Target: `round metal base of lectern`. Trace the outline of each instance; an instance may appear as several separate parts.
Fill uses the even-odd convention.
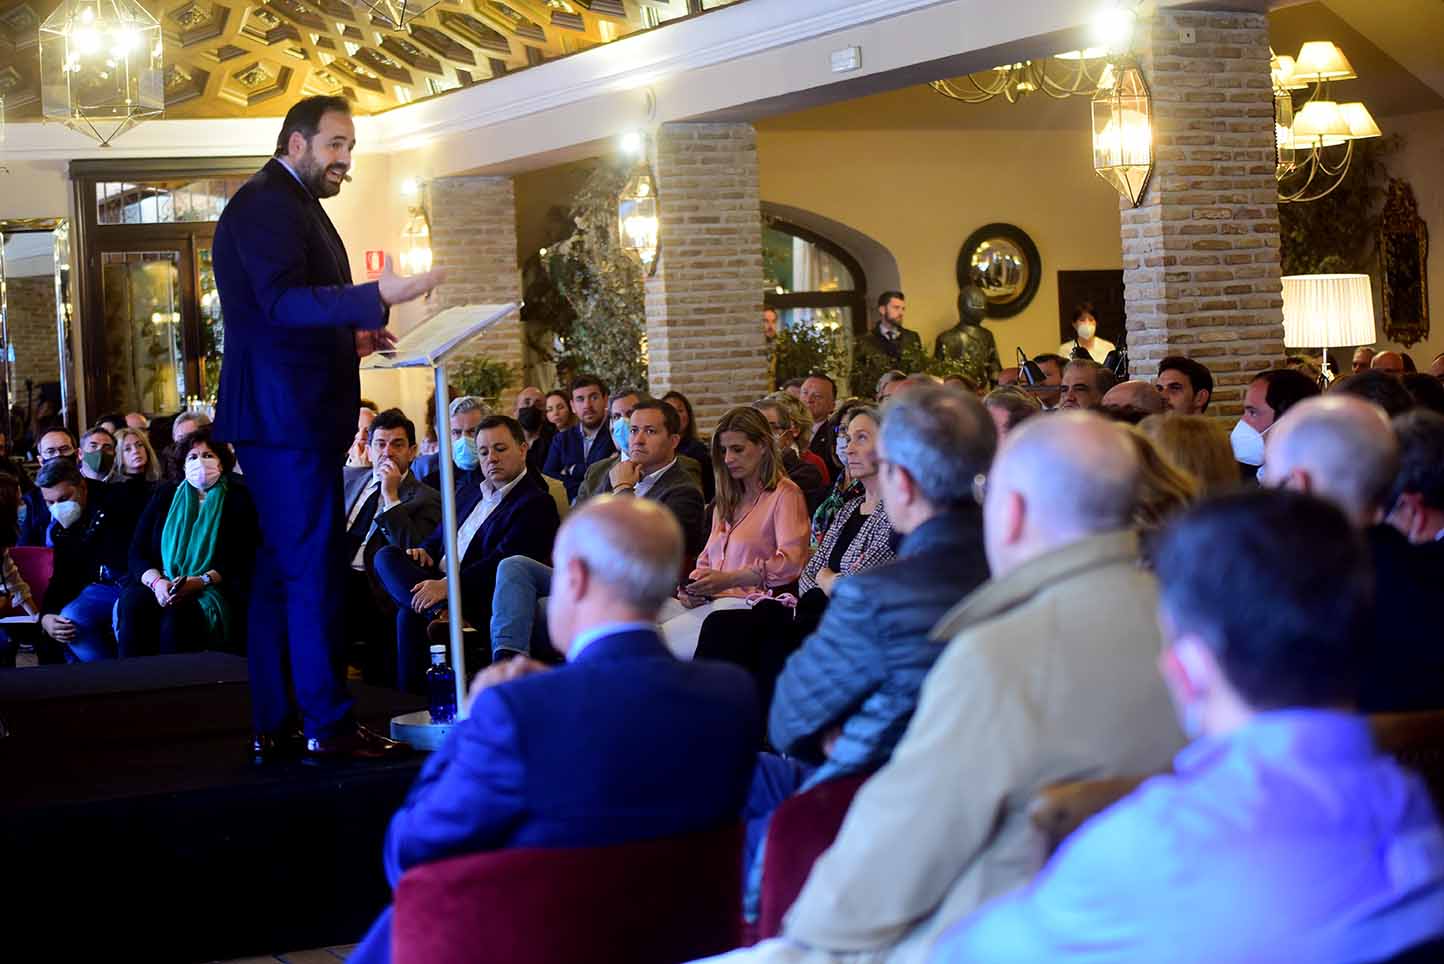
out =
[[[390,724],[390,735],[391,739],[408,744],[417,749],[430,751],[438,749],[456,723],[433,723],[430,714],[426,709],[393,717]]]

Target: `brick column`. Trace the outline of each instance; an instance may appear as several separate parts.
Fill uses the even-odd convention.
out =
[[[658,396],[673,388],[686,394],[693,403],[700,428],[707,431],[727,409],[757,399],[767,391],[767,350],[761,322],[763,274],[757,150],[754,130],[746,124],[666,124],[656,134],[654,167],[660,210],[660,256],[655,275],[647,280],[645,305],[650,388]]]
[[[517,255],[515,200],[514,186],[511,178],[468,176],[435,179],[428,185],[433,265],[447,270],[447,278],[432,297],[437,308],[465,304],[502,304],[521,301],[522,291]],[[501,411],[510,413],[511,393],[521,387],[524,335],[520,322],[515,316],[488,329],[465,350],[465,354],[481,354],[512,366],[515,374],[507,393],[503,393]]]
[[[1121,225],[1128,341],[1134,372],[1151,379],[1158,361],[1167,354],[1186,354],[1211,368],[1216,384],[1210,415],[1240,415],[1243,392],[1255,372],[1281,363],[1283,355],[1278,215],[1268,25],[1264,14],[1168,10],[1139,25],[1140,66],[1152,93],[1156,160],[1154,175],[1138,209],[1122,203]]]

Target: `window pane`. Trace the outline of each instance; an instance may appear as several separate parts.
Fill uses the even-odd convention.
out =
[[[763,232],[765,289],[779,294],[818,291],[831,292],[856,290],[856,281],[851,272],[835,257],[817,245],[767,225]]]
[[[245,180],[246,176],[199,178],[191,181],[181,179],[159,180],[136,183],[101,182],[96,185],[97,222],[101,224],[156,224],[216,221],[230,198]]]

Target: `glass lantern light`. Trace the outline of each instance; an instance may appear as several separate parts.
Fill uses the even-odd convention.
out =
[[[411,24],[437,4],[441,0],[351,0],[351,5],[394,30],[402,30]]]
[[[1135,63],[1119,63],[1112,73],[1110,86],[1099,88],[1092,101],[1092,129],[1094,170],[1134,206],[1138,206],[1154,169],[1153,139],[1151,121],[1151,96],[1141,71]]]
[[[164,105],[161,25],[137,0],[65,0],[40,26],[41,99],[44,119],[61,122],[96,139],[103,147],[135,124],[161,115]]]
[[[618,197],[618,220],[621,246],[640,261],[644,269],[650,273],[655,269],[659,243],[659,210],[655,179],[645,161],[640,159]]]
[[[401,233],[401,247],[398,255],[402,274],[409,275],[423,273],[431,270],[433,262],[433,253],[431,245],[431,233],[425,193],[425,182],[414,178],[408,178],[401,184],[401,192],[410,204],[408,220]]]

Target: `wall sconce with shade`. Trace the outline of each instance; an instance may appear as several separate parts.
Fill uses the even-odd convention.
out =
[[[1325,385],[1335,377],[1330,369],[1327,352],[1330,347],[1348,347],[1373,344],[1376,339],[1372,287],[1367,274],[1318,274],[1285,276],[1282,280],[1284,343],[1287,348],[1323,348],[1321,380]]]
[[[161,116],[164,106],[162,31],[159,22],[135,0],[65,0],[42,24],[39,31],[42,113],[45,119],[59,121],[107,146],[115,137],[144,120]]]
[[[401,245],[398,256],[402,275],[411,275],[423,273],[431,270],[433,259],[429,218],[425,197],[425,182],[407,178],[402,185],[402,195],[413,200],[414,204],[410,207],[408,220],[401,233]]]
[[[1092,131],[1094,170],[1135,207],[1140,203],[1154,169],[1154,156],[1151,117],[1151,94],[1137,63],[1124,59],[1107,71],[1092,101]]]
[[[659,205],[655,178],[647,162],[645,136],[632,133],[624,137],[624,149],[637,155],[637,160],[629,177],[618,196],[618,222],[619,238],[621,247],[639,260],[645,273],[655,274],[659,244]]]

